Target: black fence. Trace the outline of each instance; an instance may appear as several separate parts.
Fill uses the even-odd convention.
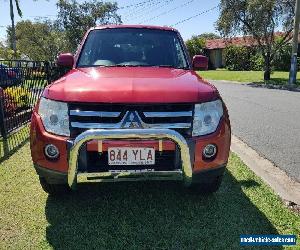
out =
[[[24,127],[30,120],[32,111],[38,99],[47,85],[54,80],[58,79],[62,75],[68,70],[58,67],[53,63],[42,61],[12,60],[0,60],[0,147],[2,143],[4,153],[10,150],[10,146],[7,140],[14,132]]]

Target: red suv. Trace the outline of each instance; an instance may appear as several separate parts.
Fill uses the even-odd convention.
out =
[[[203,64],[202,57],[196,56],[191,63],[183,41],[178,31],[172,28],[151,26],[108,25],[90,29],[86,34],[75,56],[68,54],[60,54],[57,63],[62,66],[73,67],[67,74],[47,87],[44,91],[33,112],[31,126],[31,149],[32,159],[43,189],[50,194],[58,194],[75,188],[77,183],[90,182],[107,182],[153,180],[173,180],[182,182],[191,189],[201,192],[214,192],[219,188],[229,155],[230,143],[230,124],[227,110],[216,88],[197,75],[193,70]]]

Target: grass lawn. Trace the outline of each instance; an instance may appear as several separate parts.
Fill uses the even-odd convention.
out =
[[[25,125],[9,135],[6,141],[6,143],[2,140],[4,139],[0,137],[0,163],[3,158],[6,157],[11,154],[26,142],[29,138],[29,125]]]
[[[293,234],[300,235],[300,216],[284,207],[278,197],[232,153],[221,189],[214,195],[208,197],[189,194],[179,184],[166,182],[98,184],[80,186],[77,192],[63,199],[48,197],[41,189],[31,163],[28,143],[11,157],[1,163],[0,172],[0,249],[139,249],[240,249],[239,242],[239,234]]]
[[[263,76],[264,73],[261,71],[232,71],[221,69],[217,70],[201,71],[197,71],[199,75],[206,79],[213,80],[225,80],[241,82],[251,82],[264,83]],[[284,84],[288,82],[289,76],[289,72],[284,72],[276,71],[272,73],[270,82],[268,83],[277,84]],[[297,77],[297,84],[299,84],[300,86],[300,72],[298,72]]]

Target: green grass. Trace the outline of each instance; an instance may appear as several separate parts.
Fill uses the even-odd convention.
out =
[[[0,164],[2,159],[10,155],[17,149],[21,146],[28,140],[29,136],[29,125],[24,125],[24,126],[11,133],[8,137],[6,141],[6,143],[0,136]]]
[[[78,191],[68,197],[61,199],[48,197],[41,189],[30,159],[29,145],[27,144],[8,159],[1,163],[0,172],[0,249],[139,249],[240,249],[239,242],[239,234],[293,234],[300,235],[300,216],[284,207],[278,197],[232,153],[221,189],[214,195],[208,197],[189,194],[177,183],[162,182],[140,183],[121,183],[84,185],[79,187]]]
[[[242,82],[249,82],[264,83],[263,77],[264,73],[261,71],[232,71],[221,69],[218,70],[200,71],[197,73],[204,78],[206,79],[213,80],[224,80]],[[284,72],[276,71],[272,73],[270,82],[268,83],[277,84],[285,84],[288,82],[289,76],[289,72]],[[300,86],[300,72],[298,72],[297,77],[297,84],[299,84]]]

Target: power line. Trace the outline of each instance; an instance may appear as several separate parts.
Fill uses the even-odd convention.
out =
[[[139,13],[143,13],[142,12],[149,9],[150,7],[161,3],[161,0],[153,0],[153,1],[146,3],[148,4],[142,5],[140,6],[123,14],[122,13],[122,18],[126,19],[125,20]]]
[[[127,8],[136,7],[142,7],[144,3],[145,4],[150,3],[154,1],[158,1],[156,0],[148,0],[146,1],[138,2],[138,3],[125,6],[122,6],[118,8],[118,10],[127,9]],[[28,16],[29,18],[31,17],[36,18],[55,17],[58,15],[54,14],[51,14],[47,15],[42,15],[44,16],[36,15],[37,16],[33,15]],[[6,26],[0,26],[2,28]]]
[[[188,18],[182,20],[170,26],[172,27],[185,22],[190,20],[194,18],[207,13],[219,7],[220,5],[219,3],[218,5],[212,8],[201,12],[195,15]]]
[[[133,7],[138,7],[146,3],[148,3],[153,1],[155,0],[148,0],[146,1],[140,2],[138,3],[125,6],[122,6],[118,8],[119,10]]]
[[[159,2],[154,9],[151,9],[145,13],[141,14],[130,19],[128,20],[134,20],[139,18],[150,13],[151,13],[164,7],[175,1],[176,0],[168,0],[164,2],[162,1]],[[163,3],[165,4],[161,5],[159,4],[163,2]]]
[[[118,10],[134,7],[138,7],[144,5],[142,4],[150,3],[154,1],[158,1],[156,0],[149,0],[145,1],[139,2],[138,3],[125,6],[119,7]],[[42,15],[44,16],[36,15],[31,15],[27,17],[40,18],[51,17],[55,17],[58,15],[56,14],[51,14],[47,15]]]
[[[161,16],[168,14],[173,11],[179,8],[184,7],[195,1],[196,0],[191,0],[187,2],[171,9],[167,11],[163,12],[158,15],[151,18],[145,20],[139,23],[140,24],[153,20]]]
[[[154,8],[162,4],[164,4],[164,1],[160,0],[155,0],[157,1],[152,2],[149,4],[145,6],[141,6],[141,8],[140,9],[136,9],[133,11],[132,11],[127,15],[126,15],[124,19],[128,21],[128,20],[132,20],[137,18],[143,16],[145,12],[147,13]],[[170,0],[166,0],[167,4]]]
[[[47,15],[39,16],[35,16],[31,15],[27,17],[38,17],[36,18],[43,17],[55,17],[58,15],[56,14],[57,15],[51,14],[53,15]]]

